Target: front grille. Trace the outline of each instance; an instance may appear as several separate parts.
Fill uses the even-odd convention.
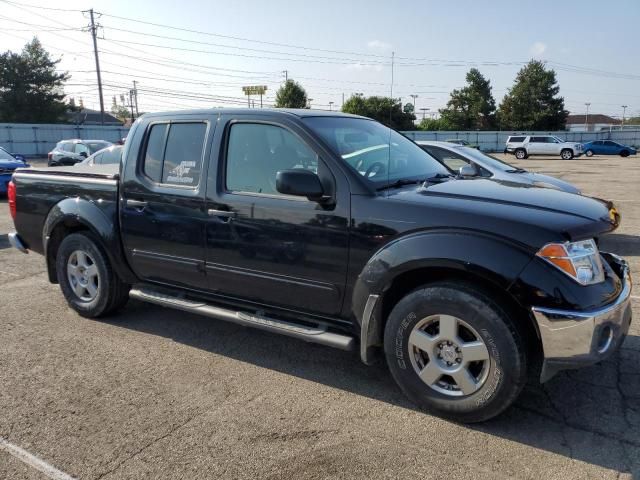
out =
[[[13,173],[14,169],[0,168],[0,175],[4,174],[8,174]]]

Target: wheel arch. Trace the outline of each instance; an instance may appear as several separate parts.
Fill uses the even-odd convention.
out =
[[[452,233],[426,234],[388,247],[394,252],[379,251],[369,262],[358,279],[353,296],[353,314],[359,323],[361,336],[361,358],[364,363],[373,363],[376,349],[382,345],[384,328],[389,314],[398,301],[411,291],[423,286],[442,281],[460,282],[478,289],[495,299],[499,305],[521,325],[527,338],[539,343],[539,333],[530,312],[509,292],[509,288],[532,258],[530,253],[502,239],[478,233]],[[415,255],[415,249],[430,253],[429,257],[417,260],[402,257]],[[394,258],[396,265],[388,264],[386,270],[379,264],[382,258]]]
[[[76,198],[67,198],[54,206],[46,217],[43,228],[43,245],[47,268],[48,278],[51,283],[57,283],[56,258],[59,247],[64,238],[70,234],[85,231],[91,232],[106,255],[114,270],[124,282],[132,283],[137,279],[124,260],[124,255],[119,240],[118,228],[106,214],[92,202],[84,199]]]

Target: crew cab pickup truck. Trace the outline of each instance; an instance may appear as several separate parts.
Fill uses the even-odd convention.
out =
[[[544,382],[559,370],[596,363],[618,349],[631,323],[629,268],[623,259],[598,250],[598,238],[616,229],[620,218],[611,203],[560,191],[486,179],[456,177],[412,141],[370,119],[333,112],[305,110],[222,110],[146,114],[135,122],[126,141],[121,165],[17,170],[10,185],[9,202],[16,229],[9,237],[13,247],[44,254],[50,282],[59,284],[68,304],[82,316],[93,318],[113,314],[131,298],[265,330],[340,349],[358,349],[361,360],[368,365],[383,357],[400,388],[420,407],[463,422],[483,421],[500,413],[516,399],[532,371]]]

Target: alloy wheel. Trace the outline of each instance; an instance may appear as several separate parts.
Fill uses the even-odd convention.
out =
[[[431,315],[418,322],[411,332],[408,341],[410,361],[417,375],[428,387],[442,394],[449,396],[464,396],[472,394],[482,387],[487,378],[490,364],[489,352],[485,343],[480,335],[468,323],[461,319],[450,315]]]
[[[99,292],[100,282],[99,273],[95,261],[86,251],[80,250],[75,250],[69,257],[67,263],[67,277],[69,285],[77,297],[82,301],[89,302],[95,299]]]

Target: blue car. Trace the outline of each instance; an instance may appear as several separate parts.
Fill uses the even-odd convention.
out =
[[[15,169],[20,168],[29,167],[30,165],[17,159],[1,147],[0,148],[0,195],[6,195],[7,191],[7,186]]]
[[[595,154],[602,155],[619,155],[623,157],[626,157],[630,155],[634,155],[638,152],[634,147],[623,145],[613,141],[607,140],[597,140],[599,141],[594,141],[583,144],[583,150],[586,156],[590,157]]]

